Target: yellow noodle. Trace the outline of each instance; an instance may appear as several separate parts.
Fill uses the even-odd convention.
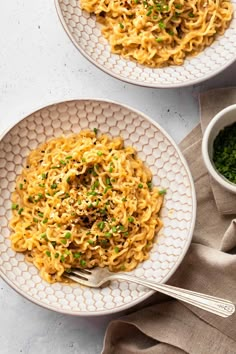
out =
[[[133,269],[141,262],[147,259],[156,233],[161,228],[162,223],[158,215],[163,201],[163,194],[156,188],[151,186],[152,175],[150,171],[138,157],[133,147],[124,147],[122,138],[118,137],[112,139],[105,135],[97,136],[95,132],[87,131],[82,131],[77,134],[52,139],[31,152],[28,157],[26,165],[16,182],[16,188],[12,196],[12,203],[13,215],[10,225],[13,231],[11,238],[12,248],[18,252],[25,252],[27,260],[31,262],[39,269],[41,277],[51,283],[64,280],[63,275],[64,271],[68,271],[73,267],[84,268],[103,267],[107,266],[112,271],[124,270],[129,271]]]
[[[80,0],[81,7],[88,12],[96,15],[97,19],[102,25],[102,34],[108,41],[111,47],[111,51],[122,56],[122,57],[136,61],[141,64],[152,67],[161,67],[169,65],[182,65],[186,56],[192,56],[196,55],[213,42],[217,35],[222,35],[228,27],[233,15],[233,7],[229,0],[148,0],[144,1],[140,0]]]

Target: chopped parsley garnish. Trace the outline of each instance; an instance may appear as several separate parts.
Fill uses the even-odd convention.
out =
[[[41,234],[40,238],[43,239],[47,239],[47,237],[46,233],[42,233],[44,234]]]
[[[159,22],[159,27],[162,29],[164,29],[166,26],[164,22],[162,21]]]
[[[132,217],[128,217],[128,221],[132,223],[134,222],[134,218]]]
[[[77,203],[79,204],[77,205],[79,205],[83,204],[82,203],[81,199],[80,201],[79,199]]]
[[[116,226],[112,226],[112,232],[117,232],[117,230]]]
[[[93,130],[95,134],[96,136],[98,132],[98,131],[97,127],[96,129],[95,127]]]
[[[66,162],[64,160],[60,160],[60,164],[62,165],[66,165]]]
[[[98,151],[97,154],[98,156],[102,156],[104,154],[100,151]]]
[[[70,239],[71,237],[71,233],[70,232],[66,232],[65,236],[63,236],[67,239]]]
[[[39,186],[43,188],[45,187],[45,184],[41,184],[40,182]]]
[[[72,157],[72,156],[70,155],[64,158],[68,160],[73,158]]]
[[[163,195],[167,193],[167,191],[168,190],[164,189],[159,191],[159,195]]]
[[[55,253],[54,257],[57,259],[59,257],[59,253],[57,253],[59,252]]]
[[[194,16],[194,14],[192,12],[187,15],[191,18],[195,17]]]
[[[57,244],[56,241],[51,241],[52,247],[53,245],[54,249]]]
[[[112,188],[111,186],[107,186],[104,190],[104,194],[106,194],[108,190]]]
[[[119,23],[120,28],[123,29],[124,29],[124,25],[121,23]]]
[[[65,260],[65,256],[63,255],[61,255],[60,260],[62,262],[66,261]]]
[[[23,184],[21,182],[19,185],[19,189],[22,190],[23,188]]]
[[[86,162],[86,159],[84,158],[82,158],[82,162]]]
[[[81,253],[79,252],[77,252],[73,254],[74,258],[77,259],[81,257]]]
[[[42,173],[41,177],[43,180],[47,179],[47,173]]]
[[[143,188],[143,184],[139,183],[138,186],[138,188],[142,189]]]
[[[81,260],[80,263],[81,266],[84,267],[86,266],[86,261],[85,260]]]
[[[90,245],[93,245],[94,243],[94,241],[90,239],[87,241]]]
[[[57,189],[57,185],[58,184],[54,183],[51,185],[51,189]]]
[[[33,197],[31,196],[30,195],[27,199],[30,203],[34,203]]]
[[[111,182],[110,178],[106,178],[106,184],[109,185],[111,184]]]
[[[103,230],[105,226],[105,222],[103,221],[102,221],[97,224],[98,228],[102,231]]]
[[[125,196],[123,199],[122,197],[122,202],[126,202],[127,200],[127,198]]]
[[[63,239],[62,238],[61,243],[65,245],[67,242],[67,240],[66,239]]]
[[[124,231],[125,229],[126,228],[122,225],[119,225],[119,229],[120,231]]]
[[[66,180],[66,181],[69,185],[71,181],[70,179],[70,175]]]
[[[163,38],[161,37],[157,37],[156,40],[156,42],[162,42],[163,40]]]
[[[18,212],[19,215],[21,215],[24,210],[24,208],[20,208]]]
[[[18,210],[19,206],[18,204],[14,203],[12,205],[12,210]]]
[[[51,257],[51,252],[47,250],[46,252],[45,252],[48,257]]]
[[[44,214],[42,212],[38,212],[38,216],[42,218],[43,218]]]
[[[113,235],[109,232],[106,232],[105,235],[105,237],[109,237],[108,238],[112,236]]]
[[[33,220],[35,223],[38,223],[38,219],[34,217]]]
[[[48,222],[48,218],[46,218],[41,222],[44,224],[46,224]]]
[[[119,253],[119,248],[116,246],[114,249],[115,253]]]

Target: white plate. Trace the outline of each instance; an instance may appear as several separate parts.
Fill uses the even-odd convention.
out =
[[[186,59],[183,65],[179,66],[171,66],[163,68],[150,68],[142,66],[132,61],[125,60],[120,56],[111,53],[109,44],[103,37],[100,30],[101,26],[96,21],[95,17],[80,9],[79,0],[55,0],[56,9],[62,24],[66,32],[74,44],[86,58],[99,68],[116,78],[136,85],[159,88],[168,88],[181,87],[198,83],[208,79],[217,74],[233,63],[236,58],[236,0],[231,0],[234,7],[234,16],[230,24],[224,35],[217,38],[212,45],[195,57]]]
[[[11,215],[11,194],[14,189],[16,176],[20,173],[26,157],[32,149],[50,138],[79,131],[86,128],[92,129],[96,126],[101,132],[115,136],[121,135],[127,144],[135,146],[140,156],[152,170],[154,184],[168,189],[161,215],[164,225],[150,254],[150,259],[139,265],[132,273],[137,276],[147,278],[161,283],[166,282],[175,271],[181,262],[190,244],[195,223],[196,209],[195,191],[191,175],[187,165],[181,153],[176,145],[160,126],[141,113],[121,104],[106,101],[87,99],[83,100],[75,100],[54,104],[38,110],[19,122],[3,136],[0,142],[0,258],[0,275],[10,286],[30,300],[49,309],[73,315],[103,315],[126,309],[142,301],[152,294],[150,290],[139,285],[123,282],[114,281],[104,289],[95,289],[83,287],[79,285],[66,285],[59,283],[51,285],[42,280],[38,274],[38,270],[31,264],[26,263],[23,254],[17,254],[11,249],[9,237],[10,233],[8,225]]]

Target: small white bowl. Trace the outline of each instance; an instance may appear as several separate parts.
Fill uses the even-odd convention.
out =
[[[214,164],[212,157],[213,157],[213,144],[215,139],[221,130],[230,125],[236,122],[236,104],[229,106],[218,113],[211,121],[207,127],[203,136],[202,145],[202,153],[204,162],[208,171],[213,178],[223,187],[229,191],[236,193],[236,184],[232,183],[217,171]]]

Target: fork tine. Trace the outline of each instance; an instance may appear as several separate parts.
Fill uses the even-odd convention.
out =
[[[87,279],[80,277],[70,274],[63,273],[65,274],[62,275],[69,279],[74,281],[75,282],[83,285],[88,286],[88,282]]]
[[[88,269],[72,268],[71,271],[72,273],[83,276],[83,277],[87,275],[91,275],[93,273]]]

